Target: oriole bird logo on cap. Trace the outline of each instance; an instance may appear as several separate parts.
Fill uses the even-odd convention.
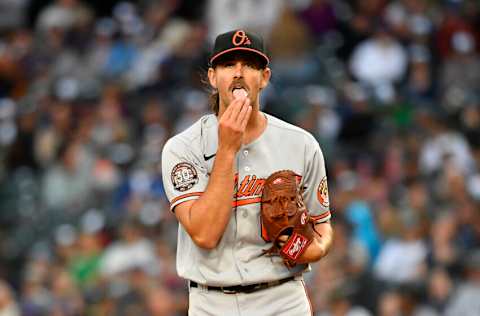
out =
[[[235,46],[246,45],[251,45],[251,42],[247,35],[245,31],[241,30],[239,30],[235,32],[232,38],[232,42]]]

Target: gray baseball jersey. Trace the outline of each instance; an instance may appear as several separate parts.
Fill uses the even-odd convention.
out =
[[[270,248],[271,244],[261,226],[260,213],[260,204],[262,189],[266,178],[275,171],[290,169],[301,178],[301,185],[305,187],[304,199],[311,216],[319,223],[330,219],[328,192],[324,158],[318,143],[312,135],[302,129],[265,113],[268,125],[262,135],[251,143],[243,146],[236,156],[235,189],[232,199],[232,211],[230,220],[216,249],[208,250],[197,247],[183,227],[179,224],[177,251],[177,271],[180,276],[198,283],[216,286],[244,285],[277,280],[298,274],[308,269],[310,265],[298,265],[290,270],[284,265],[281,257],[264,255],[263,250]],[[173,137],[165,144],[162,155],[162,171],[165,190],[173,211],[176,206],[186,201],[198,199],[206,189],[212,169],[218,144],[218,121],[216,115],[210,114],[203,117],[185,131]]]

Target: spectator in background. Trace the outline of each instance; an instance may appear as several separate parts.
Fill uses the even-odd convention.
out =
[[[441,316],[430,306],[423,303],[422,294],[423,296],[422,288],[417,285],[405,285],[387,291],[385,295],[381,297],[385,301],[380,303],[380,315],[401,315],[424,316]]]
[[[69,270],[72,277],[79,289],[86,291],[91,291],[96,285],[98,279],[101,259],[101,255],[102,247],[100,237],[98,233],[96,233],[85,231],[80,231],[78,238],[78,245],[74,253],[68,263]]]
[[[48,312],[52,315],[58,315],[73,316],[85,314],[85,303],[78,288],[75,285],[68,271],[61,269],[52,274],[51,287],[52,301]]]
[[[469,252],[480,245],[480,216],[478,202],[478,198],[475,202],[470,196],[460,196],[461,200],[456,202],[459,203],[452,209],[457,216],[459,227],[456,236],[456,245],[462,253]],[[462,177],[457,177],[458,182]]]
[[[64,30],[68,30],[76,25],[84,14],[92,14],[92,11],[88,8],[79,0],[55,0],[55,2],[44,8],[42,10],[39,14],[36,27],[40,31],[45,31],[52,28],[58,28]]]
[[[465,136],[472,148],[476,160],[479,161],[480,153],[480,97],[471,98],[471,99],[461,111],[459,114],[459,119],[460,129]]]
[[[350,60],[350,69],[353,76],[363,83],[368,85],[374,89],[378,89],[382,86],[389,86],[393,89],[392,85],[399,82],[403,77],[407,69],[407,54],[403,47],[391,33],[384,21],[379,21],[376,26],[375,31],[370,38],[360,43],[354,50]]]
[[[394,290],[388,290],[381,294],[378,301],[377,312],[379,316],[402,315],[402,301],[401,292]]]
[[[14,46],[15,43],[10,43],[1,39],[0,40],[0,98],[12,98],[19,99],[25,92],[26,84],[27,84],[25,75],[22,71],[22,66],[20,63],[20,57]]]
[[[421,122],[427,134],[427,138],[424,141],[420,150],[419,162],[420,170],[425,174],[431,174],[438,172],[448,164],[449,168],[453,168],[450,172],[456,171],[463,175],[468,175],[475,169],[475,162],[472,155],[470,147],[464,136],[456,131],[448,127],[444,119],[438,116],[433,118],[431,114],[426,113]]]
[[[17,29],[23,27],[26,23],[26,12],[31,0],[0,0],[0,31],[5,30]]]
[[[450,316],[468,316],[477,314],[480,310],[480,300],[478,299],[480,296],[480,251],[477,247],[475,250],[470,252],[464,259],[463,269],[465,281],[465,283],[460,284],[453,294],[451,300],[446,308],[445,315]]]
[[[204,40],[207,34],[206,30],[202,24],[192,24],[189,26],[185,21],[183,27],[176,27],[176,31],[173,27],[170,33],[170,39],[171,43],[170,52],[158,69],[158,76],[155,85],[171,92],[171,89],[178,89],[178,87],[183,86],[181,89],[203,89],[204,87],[201,82],[200,75],[206,69],[201,66],[206,57],[205,50]],[[181,91],[177,96],[184,95]]]
[[[428,281],[427,288],[428,301],[431,306],[437,311],[437,313],[442,315],[445,313],[445,309],[450,299],[454,289],[454,282],[451,276],[447,269],[441,267],[437,267],[432,270]]]
[[[158,161],[161,154],[161,148],[172,128],[171,124],[172,124],[167,112],[170,108],[170,104],[166,100],[162,100],[158,98],[152,98],[147,101],[142,111],[141,118],[140,131],[142,143],[139,153],[139,159],[148,162],[154,162]]]
[[[92,76],[91,80],[93,80],[100,84],[100,79],[105,78],[105,71],[107,66],[107,62],[114,44],[115,38],[118,32],[118,24],[113,18],[103,18],[96,21],[91,34],[91,39],[88,43],[88,49],[83,57],[85,70],[90,72]]]
[[[387,239],[381,249],[374,266],[374,272],[377,278],[386,283],[395,285],[412,283],[418,280],[424,280],[426,277],[426,262],[428,250],[420,224],[414,213],[405,213],[400,216],[400,235],[397,237],[391,237]]]
[[[325,308],[325,312],[316,313],[315,316],[334,316],[338,315],[351,316],[369,316],[373,315],[372,313],[363,307],[354,305],[353,301],[351,297],[350,289],[346,286],[340,288],[333,293],[329,299],[329,307]]]
[[[3,280],[1,280],[0,283],[0,316],[21,316],[20,311],[18,306],[16,302],[14,293],[9,285]]]
[[[366,249],[356,240],[352,238],[352,225],[347,222],[340,214],[335,222],[336,236],[334,240],[334,246],[336,246],[329,255],[329,257],[313,266],[313,274],[305,281],[311,289],[311,300],[315,311],[326,311],[335,309],[335,302],[331,302],[332,298],[336,298],[339,302],[341,306],[347,305],[345,301],[349,301],[351,305],[356,300],[362,295],[362,288],[368,283],[364,283],[369,259]],[[370,287],[369,298],[373,300],[375,288]],[[363,306],[368,306],[369,302],[361,299]]]
[[[22,279],[20,301],[22,315],[31,316],[43,315],[48,314],[52,301],[52,295],[50,289],[46,286],[50,278],[50,274],[53,268],[51,252],[41,247],[36,247],[41,249],[37,249],[34,248],[32,252],[25,262],[22,272]]]
[[[434,266],[439,266],[447,268],[452,268],[459,258],[461,254],[455,243],[457,242],[455,238],[457,234],[458,226],[458,221],[457,216],[453,213],[446,213],[444,214],[439,212],[432,224],[430,236],[431,236],[431,264]]]
[[[169,316],[174,315],[175,309],[175,304],[176,298],[172,294],[172,293],[163,287],[158,285],[154,285],[145,293],[146,299],[146,303],[147,309],[151,316]]]
[[[273,29],[269,35],[269,41],[272,45],[269,45],[269,51],[272,58],[272,66],[275,67],[278,78],[277,84],[281,87],[296,86],[312,80],[316,74],[318,66],[313,59],[315,53],[313,49],[312,37],[307,28],[302,22],[296,13],[289,6],[285,6],[278,14],[278,19],[275,20]]]
[[[58,150],[58,160],[60,164],[54,164],[47,169],[43,178],[42,191],[42,200],[47,209],[58,212],[58,216],[63,213],[70,214],[74,214],[89,206],[91,193],[91,175],[93,158],[84,145],[74,141],[72,142],[65,141]]]
[[[38,162],[35,156],[34,147],[36,128],[36,123],[38,112],[32,110],[28,110],[23,113],[16,113],[18,107],[11,99],[2,99],[0,102],[0,111],[1,115],[0,122],[1,146],[4,148],[10,145],[10,150],[6,158],[7,169],[16,170],[21,167],[28,167],[35,171],[39,167]]]
[[[422,234],[428,233],[432,220],[436,214],[440,213],[439,209],[432,210],[433,200],[427,184],[419,178],[412,178],[407,180],[407,183],[403,185],[405,190],[402,198],[402,202],[396,204],[405,212],[411,212],[418,220]]]
[[[145,35],[137,35],[140,46],[138,53],[127,75],[127,80],[131,88],[152,87],[164,88],[164,84],[178,85],[178,81],[170,82],[171,77],[175,78],[179,69],[177,69],[171,73],[168,70],[164,73],[163,68],[173,56],[177,52],[182,51],[183,54],[200,54],[202,50],[195,46],[195,35],[197,30],[190,24],[182,19],[171,17],[173,8],[169,2],[153,2],[149,8],[145,13]],[[183,45],[192,45],[191,49],[184,49]],[[184,62],[193,62],[194,59],[185,58]],[[180,69],[190,70],[188,68],[180,67]]]
[[[128,141],[132,136],[132,128],[130,125],[130,121],[125,117],[123,105],[121,99],[122,95],[118,87],[112,85],[104,89],[100,100],[97,107],[97,112],[95,116],[95,120],[91,135],[91,140],[92,142],[100,152],[104,151],[109,148],[114,144]]]
[[[36,128],[35,143],[35,157],[39,164],[44,167],[51,166],[57,157],[57,153],[61,145],[67,141],[71,135],[73,126],[72,117],[72,109],[73,105],[68,101],[57,98],[51,98],[46,105],[48,111],[47,114],[47,122],[38,128]]]
[[[471,23],[473,19],[464,17],[463,11],[468,9],[468,1],[457,1],[447,0],[440,13],[442,18],[438,26],[435,43],[439,56],[443,60],[448,59],[453,53],[452,39],[455,33],[467,33],[474,34],[474,27]]]
[[[341,22],[339,29],[342,35],[343,40],[343,44],[338,53],[343,60],[347,60],[350,56],[354,48],[362,41],[366,39],[373,34],[376,27],[376,22],[381,15],[386,1],[384,0],[355,0],[353,1],[346,1],[343,10],[339,10],[339,19]]]
[[[326,87],[317,85],[310,85],[305,88],[306,109],[301,114],[299,126],[312,131],[324,149],[326,156],[329,156],[334,149],[335,142],[337,141],[337,137],[341,128],[341,119],[336,109],[337,103],[335,91]]]
[[[414,41],[418,44],[428,44],[428,40],[434,27],[433,22],[433,17],[432,6],[427,0],[397,0],[391,1],[386,5],[384,12],[384,17],[389,26],[392,30],[392,32],[402,40]]]
[[[371,107],[369,97],[366,89],[361,85],[357,83],[348,83],[341,89],[345,100],[341,111],[342,117],[341,128],[338,136],[340,149],[345,151],[344,155],[350,159],[355,159],[364,154],[366,149],[370,146],[365,146],[365,142],[371,138],[376,128],[376,122],[374,113]]]
[[[209,107],[208,98],[205,94],[200,91],[196,90],[191,90],[186,92],[183,98],[183,104],[184,110],[180,117],[177,120],[176,126],[174,128],[174,133],[179,133],[184,130],[195,122],[199,119],[209,111]]]
[[[432,76],[434,76],[432,66],[431,53],[427,47],[418,45],[414,45],[410,47],[409,66],[408,77],[404,89],[404,95],[411,106],[416,107],[434,107],[435,88]]]
[[[258,34],[264,38],[269,38],[272,30],[274,30],[274,26],[283,10],[284,4],[284,0],[262,0],[264,1],[248,0],[239,1],[233,0],[224,0],[222,1],[208,0],[206,9],[207,15],[206,19],[209,33],[209,38],[212,43],[216,35],[223,33],[236,28],[245,28],[254,33]]]
[[[144,270],[147,274],[152,276],[157,275],[161,270],[161,263],[157,257],[152,242],[145,236],[137,219],[131,219],[122,223],[121,232],[121,239],[111,244],[106,248],[101,260],[100,267],[100,273],[106,277],[112,277],[116,276],[120,277],[124,274],[136,269]]]
[[[329,32],[334,30],[338,23],[336,14],[334,6],[334,1],[328,0],[311,0],[309,6],[299,11],[299,15],[301,19],[309,29],[310,33],[320,42],[323,36]]]
[[[451,43],[452,52],[445,61],[440,70],[440,86],[443,96],[442,101],[448,112],[455,112],[464,106],[468,98],[477,90],[480,85],[480,58],[476,51],[476,43],[473,34],[469,32],[456,32],[452,34]]]

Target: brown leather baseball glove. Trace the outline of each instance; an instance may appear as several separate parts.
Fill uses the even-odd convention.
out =
[[[268,255],[278,255],[282,256],[284,262],[287,267],[291,268],[295,266],[298,259],[303,253],[312,241],[314,237],[313,219],[310,216],[305,206],[302,196],[302,192],[297,181],[297,176],[292,170],[282,170],[272,174],[266,179],[263,190],[261,201],[261,219],[263,227],[266,232],[269,239],[273,244],[271,248],[265,251]],[[278,237],[282,235],[288,235],[289,237],[286,243],[280,248]]]

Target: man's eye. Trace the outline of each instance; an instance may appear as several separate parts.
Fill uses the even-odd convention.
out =
[[[246,66],[253,69],[257,69],[258,68],[255,62],[249,62],[245,64],[247,65]]]

